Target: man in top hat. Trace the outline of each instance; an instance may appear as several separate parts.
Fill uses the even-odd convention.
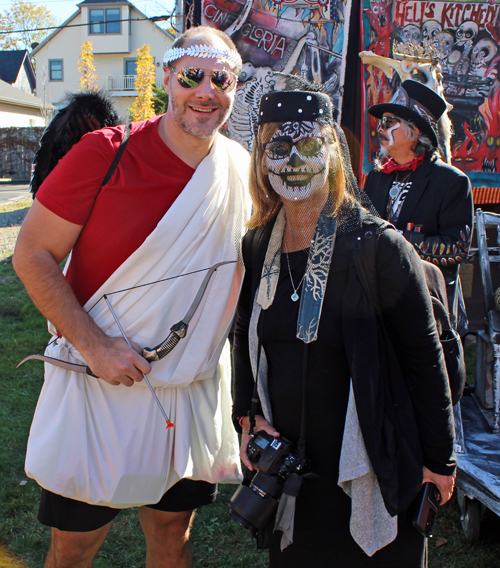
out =
[[[464,173],[440,159],[437,132],[437,122],[446,110],[446,100],[421,83],[407,79],[402,83],[389,103],[376,104],[367,111],[378,120],[377,131],[380,144],[380,154],[375,163],[376,167],[367,177],[364,188],[380,215],[394,225],[416,249],[422,258],[438,266],[442,271],[447,285],[448,299],[454,327],[463,335],[466,331],[467,321],[465,315],[458,307],[461,292],[458,276],[459,264],[466,258],[470,243],[473,214],[472,194],[470,181]],[[458,317],[459,310],[463,316]]]
[[[189,532],[193,509],[215,500],[217,482],[237,482],[240,478],[237,437],[230,422],[230,367],[228,350],[223,350],[243,276],[238,250],[245,218],[249,155],[241,146],[218,133],[231,111],[242,60],[229,36],[212,28],[198,27],[178,37],[164,58],[164,85],[169,95],[168,111],[164,115],[133,124],[124,153],[107,185],[100,187],[124,136],[124,126],[99,130],[84,136],[60,161],[41,186],[21,230],[13,259],[15,268],[39,310],[49,319],[53,338],[46,350],[45,380],[30,431],[25,470],[43,488],[38,520],[51,528],[51,546],[44,568],[89,568],[119,509],[137,506],[147,546],[146,568],[186,568],[190,567]],[[149,358],[146,347],[162,344],[174,349],[160,360]],[[71,260],[63,275],[58,265],[71,250]],[[166,427],[159,404],[168,418]],[[146,374],[155,394],[147,387]]]

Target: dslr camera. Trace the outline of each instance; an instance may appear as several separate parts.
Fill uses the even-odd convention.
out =
[[[248,530],[253,536],[257,536],[258,532],[269,524],[277,509],[280,498],[283,492],[283,487],[287,479],[294,473],[301,475],[309,471],[308,459],[302,464],[297,452],[292,447],[292,443],[284,437],[274,437],[263,431],[259,431],[254,434],[247,447],[247,454],[258,470],[251,480],[245,478],[232,497],[230,503],[230,517]]]

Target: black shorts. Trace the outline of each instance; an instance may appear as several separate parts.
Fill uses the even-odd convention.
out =
[[[92,505],[55,494],[42,488],[42,492],[38,515],[39,522],[50,527],[56,528],[62,531],[79,532],[87,532],[99,529],[114,519],[121,509],[98,505]],[[166,492],[158,503],[146,505],[151,508],[162,511],[173,512],[191,511],[203,505],[211,504],[215,501],[217,493],[217,485],[205,481],[182,479]]]

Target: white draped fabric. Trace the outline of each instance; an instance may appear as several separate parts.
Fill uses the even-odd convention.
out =
[[[120,336],[119,330],[105,302],[99,299],[106,293],[129,338],[142,346],[153,347],[166,338],[172,325],[182,320],[191,304],[206,273],[203,269],[222,261],[238,261],[221,267],[213,275],[203,298],[190,323],[187,334],[167,357],[152,364],[153,369],[148,377],[175,428],[166,430],[164,419],[144,381],[130,388],[110,385],[105,381],[45,364],[45,380],[31,427],[26,460],[26,474],[50,491],[85,502],[121,508],[156,503],[169,488],[181,478],[201,479],[211,482],[239,482],[241,478],[237,437],[231,422],[230,369],[229,352],[223,349],[239,293],[243,272],[238,253],[243,223],[249,210],[247,191],[249,155],[237,144],[219,134],[211,152],[198,167],[191,180],[149,237],[105,283],[86,304],[93,318],[108,335]],[[85,362],[77,350],[62,337],[47,348],[46,355],[76,363]],[[113,292],[179,275],[185,276],[118,293]]]

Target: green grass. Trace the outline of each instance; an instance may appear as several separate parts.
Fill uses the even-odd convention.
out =
[[[469,342],[467,339],[465,343],[464,356],[466,367],[466,380],[467,384],[471,385],[475,385],[475,374],[476,354],[476,350],[475,343]]]
[[[32,304],[12,268],[10,260],[12,251],[0,258],[0,539],[31,568],[42,568],[49,541],[50,531],[37,522],[36,515],[40,490],[36,483],[26,478],[23,467],[26,443],[31,419],[42,382],[42,365],[32,361],[16,371],[16,364],[27,355],[37,352],[44,346],[48,338],[45,321]],[[267,564],[267,552],[256,550],[255,541],[246,531],[229,518],[227,513],[229,499],[237,486],[220,486],[220,494],[216,504],[199,509],[194,520],[191,540],[195,568],[264,568]],[[470,545],[464,539],[460,525],[460,514],[455,497],[439,514],[434,538],[430,542],[430,568],[497,568],[500,564],[500,518],[490,513],[486,515],[482,527],[482,538],[478,544]],[[94,563],[95,568],[139,568],[144,566],[145,546],[135,510],[122,511],[113,523],[109,534]],[[473,370],[474,345],[467,347],[468,367]],[[12,229],[0,229],[0,240]],[[22,201],[8,207],[26,207]],[[0,207],[0,214],[7,209]]]
[[[478,543],[474,544],[467,543],[462,533],[460,521],[460,511],[455,495],[452,500],[442,508],[437,518],[434,538],[430,540],[429,553],[430,560],[429,564],[430,568],[498,568],[500,564],[500,518],[490,511],[486,511],[481,526],[481,537]],[[440,546],[440,539],[446,539],[445,543]]]

